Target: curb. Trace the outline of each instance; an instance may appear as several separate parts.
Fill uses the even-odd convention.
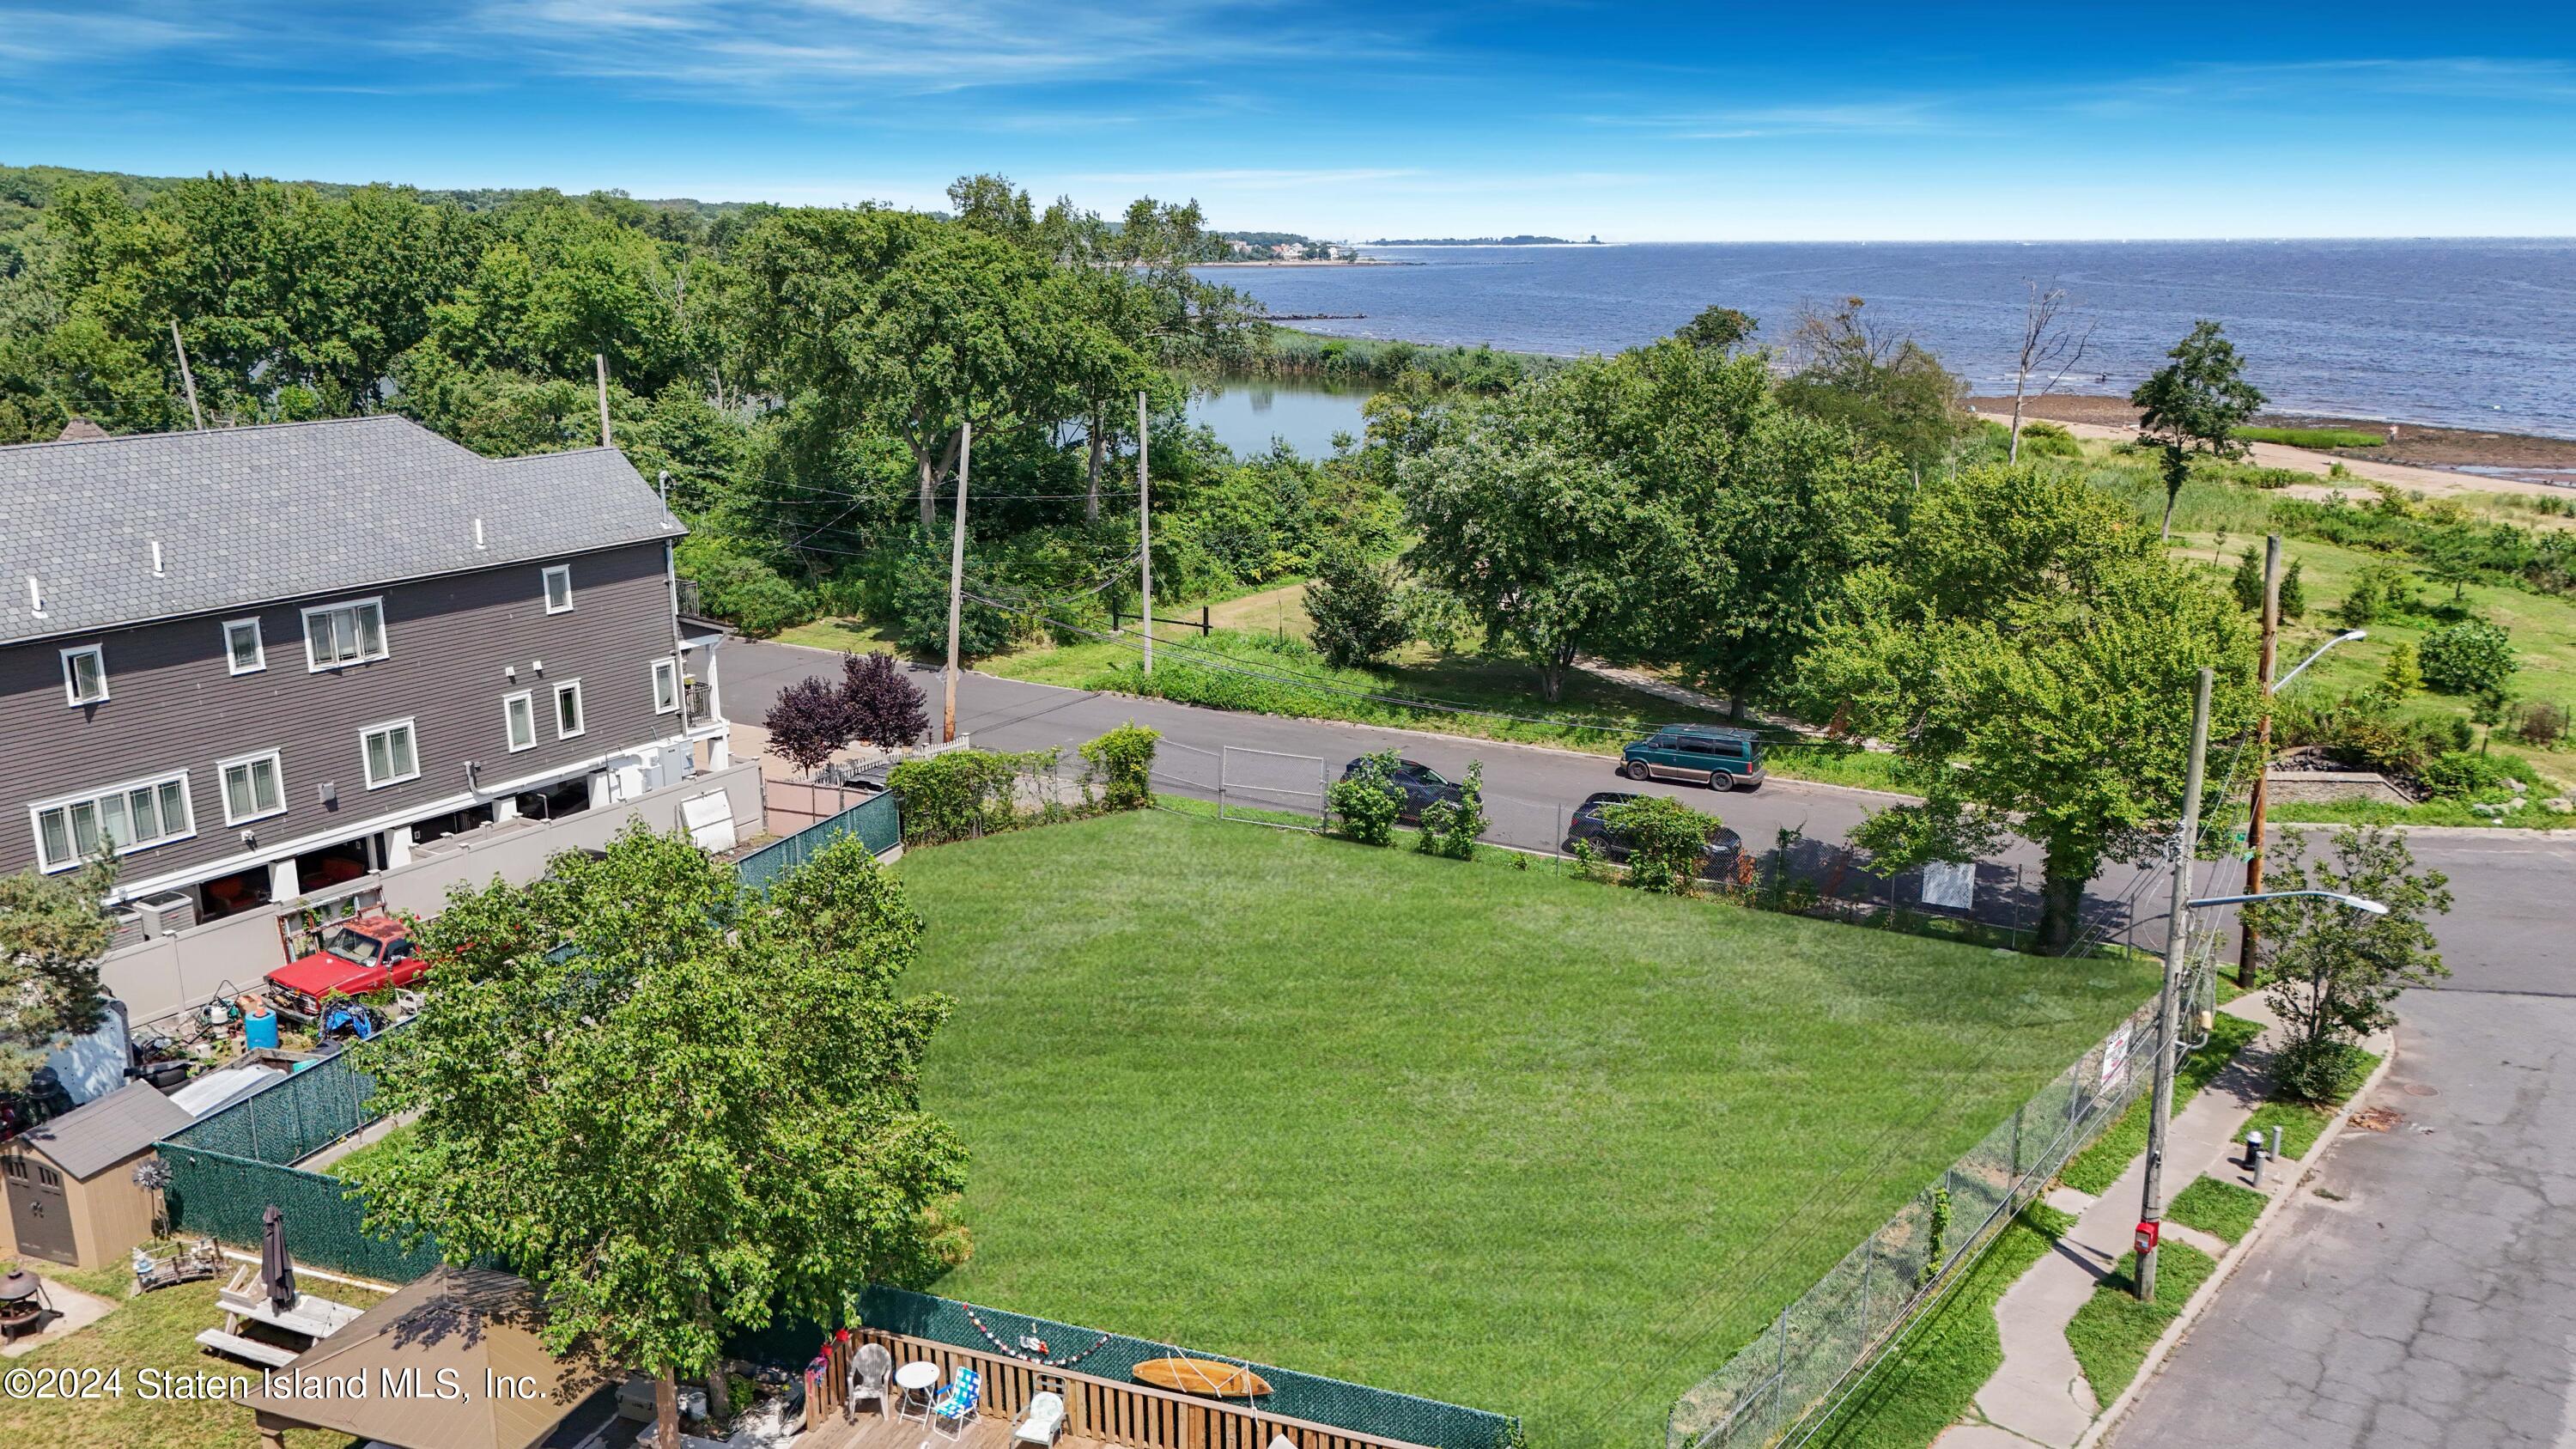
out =
[[[2219,1260],[2217,1268],[2184,1305],[2180,1313],[2157,1340],[2120,1396],[2100,1413],[2073,1449],[2096,1449],[2119,1425],[2232,1276],[2313,1174],[2327,1151],[2337,1142],[2365,1096],[2378,1088],[2398,1057],[2394,1033],[2377,1067],[2349,1096],[2302,1161],[2300,1175],[2266,1206],[2249,1229]]]

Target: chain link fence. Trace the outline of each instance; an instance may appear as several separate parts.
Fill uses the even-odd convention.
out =
[[[2062,1168],[2153,1083],[2157,1004],[2151,1000],[2024,1104],[1818,1281],[1727,1363],[1681,1396],[1669,1415],[1666,1449],[1735,1449],[1803,1443],[1915,1320]],[[2206,989],[2185,992],[2186,1002],[2200,1002]]]

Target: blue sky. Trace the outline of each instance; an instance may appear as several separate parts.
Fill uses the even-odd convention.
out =
[[[1763,5],[1184,3],[1101,6],[1069,0],[420,0],[398,5],[129,3],[125,0],[0,0],[0,159],[185,175],[215,169],[298,178],[623,189],[640,196],[933,205],[951,176],[982,169],[1109,211],[1138,193],[1201,199],[1219,225],[1346,237],[1536,231],[1619,240],[2072,238],[2576,234],[2576,13],[2564,5],[2005,5],[1775,3]]]

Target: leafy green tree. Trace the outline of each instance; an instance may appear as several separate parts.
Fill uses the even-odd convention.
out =
[[[2390,564],[2372,563],[2365,565],[2357,574],[2343,601],[2337,606],[2336,617],[2348,627],[2362,627],[2406,614],[2414,608],[2415,600],[2411,582],[2405,572]]]
[[[1406,622],[1395,568],[1387,562],[1366,558],[1353,548],[1329,548],[1319,560],[1315,579],[1305,588],[1305,606],[1313,626],[1311,641],[1329,662],[1346,667],[1369,665],[1406,641]]]
[[[2304,833],[2291,831],[2271,866],[2266,888],[2276,891],[2323,890],[2358,896],[2389,907],[2384,916],[2358,911],[2333,900],[2302,896],[2245,908],[2246,921],[2257,931],[2264,972],[2273,982],[2267,998],[2288,1032],[2273,1069],[2276,1082],[2294,1096],[2330,1102],[2348,1088],[2362,1038],[2393,1023],[2392,1003],[2401,992],[2448,976],[2425,917],[2449,912],[2454,902],[2443,872],[2418,869],[2402,833],[2366,826],[2345,828],[2334,834],[2332,855],[2311,857]]]
[[[2302,562],[2294,557],[2288,563],[2281,576],[2279,591],[2279,609],[2281,618],[2295,620],[2304,617],[2307,605],[2302,574]]]
[[[743,888],[730,864],[639,826],[616,838],[599,860],[568,852],[536,883],[455,890],[439,917],[413,926],[442,983],[409,1027],[372,1047],[380,1113],[417,1115],[414,1132],[392,1139],[366,1181],[370,1231],[432,1236],[453,1262],[495,1254],[541,1289],[548,1309],[542,1336],[558,1353],[581,1343],[655,1375],[659,1442],[677,1443],[676,1378],[714,1366],[729,1332],[763,1326],[779,1311],[835,1318],[869,1278],[919,1281],[940,1256],[940,1205],[963,1188],[965,1152],[952,1131],[919,1103],[919,1063],[951,1002],[896,994],[923,928],[896,884],[855,841],[837,841],[761,895]]]
[[[2418,649],[2413,642],[2401,641],[2393,645],[2384,664],[2376,686],[2377,691],[2392,705],[2424,689],[2425,682],[2420,669]]]
[[[2218,322],[2203,319],[2166,355],[2173,360],[2142,383],[2131,395],[2131,402],[2140,409],[2140,437],[2161,448],[2166,495],[2162,534],[2169,539],[2173,513],[2194,453],[2233,460],[2247,451],[2234,434],[2265,402],[2264,395],[2242,376],[2243,362]]]
[[[2136,529],[2116,503],[2056,469],[1975,467],[1925,481],[1890,560],[1854,572],[1804,675],[1810,710],[1855,732],[1896,741],[1899,777],[1925,801],[1878,812],[1853,837],[1891,866],[1975,858],[2015,830],[2043,849],[2042,911],[2035,949],[2054,954],[2072,945],[2085,886],[2108,860],[2151,857],[2180,808],[2198,669],[2215,669],[2212,738],[2225,739],[2251,721],[2253,648],[2244,615]]]
[[[1627,861],[1627,883],[1651,893],[1686,895],[1694,892],[1706,857],[1706,845],[1723,823],[1719,817],[1692,809],[1676,800],[1658,795],[1642,795],[1604,809],[1603,822],[1625,840],[1631,852]]]
[[[2434,631],[2424,639],[2420,648],[2420,667],[2423,680],[2432,690],[2457,695],[2472,695],[2504,689],[2520,665],[2505,628],[2482,620],[2469,620]]]
[[[0,1092],[18,1092],[60,1039],[96,1029],[107,1000],[97,967],[112,935],[99,901],[113,885],[113,869],[102,861],[71,875],[44,876],[31,871],[0,878]]]
[[[1936,356],[1909,339],[1891,334],[1863,318],[1864,299],[1851,297],[1832,313],[1801,312],[1788,346],[1796,370],[1779,382],[1778,395],[1792,408],[1848,428],[1893,453],[1917,481],[1941,463],[1968,428],[1965,382],[1942,366]]]
[[[2231,578],[2231,591],[2239,607],[2252,611],[2258,611],[2262,608],[2264,587],[2263,566],[2255,550],[2249,548],[2241,557],[2239,564]]]
[[[1749,341],[1759,328],[1758,319],[1739,310],[1711,304],[1674,332],[1674,336],[1696,350],[1729,351]]]
[[[2465,525],[2456,525],[2437,533],[2428,547],[2422,569],[2426,578],[2437,585],[2447,585],[2453,589],[2452,603],[2455,607],[2463,604],[2465,587],[2480,580],[2484,571],[2483,562],[2484,546],[2474,530]]]

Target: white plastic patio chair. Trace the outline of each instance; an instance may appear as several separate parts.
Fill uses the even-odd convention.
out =
[[[1013,1443],[1042,1446],[1052,1449],[1064,1430],[1066,1409],[1062,1396],[1053,1392],[1041,1392],[1034,1395],[1012,1426],[1011,1437]]]
[[[890,1380],[893,1366],[890,1352],[882,1344],[866,1343],[853,1355],[845,1405],[845,1418],[855,1421],[861,1399],[874,1399],[882,1417],[892,1418],[894,1410]]]

